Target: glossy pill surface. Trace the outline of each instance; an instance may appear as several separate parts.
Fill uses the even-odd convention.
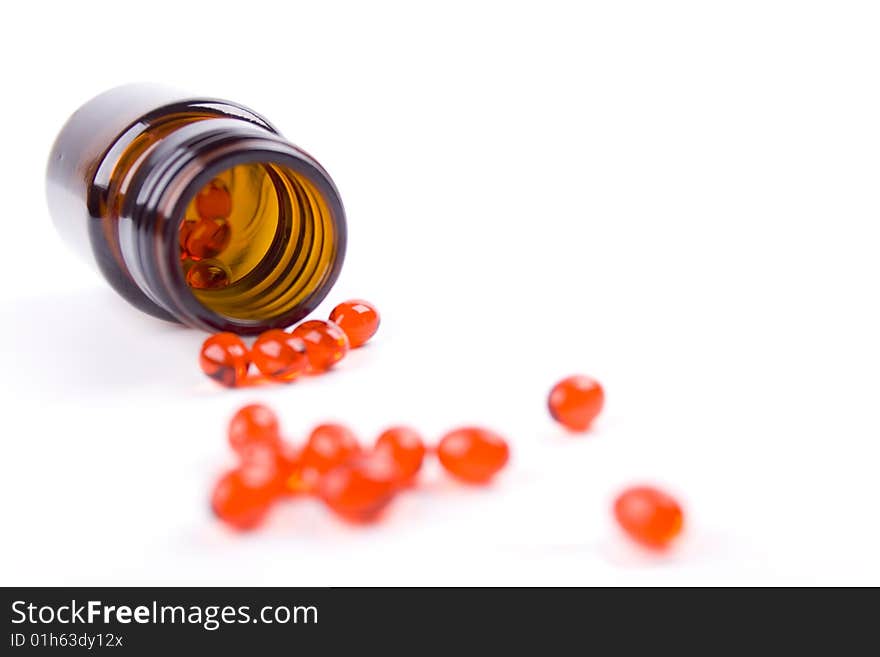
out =
[[[269,510],[275,497],[275,488],[269,484],[270,480],[259,479],[255,481],[246,473],[241,470],[232,470],[223,475],[216,484],[211,497],[211,506],[216,516],[229,525],[240,530],[252,529],[261,523]]]
[[[681,533],[683,525],[684,515],[681,507],[675,499],[663,491],[651,486],[636,486],[627,489],[620,494],[614,504],[614,514],[618,523],[631,538],[643,545],[652,548],[664,548]]]
[[[396,472],[394,466],[385,455],[378,453],[360,454],[345,464],[335,468],[322,477],[317,487],[317,495],[331,510],[348,520],[356,522],[370,522],[375,520],[394,497],[396,486],[395,480]]]
[[[241,338],[231,333],[218,333],[205,340],[201,348],[199,361],[202,371],[208,376],[224,386],[233,387],[239,385],[246,379],[250,361],[249,351]]]
[[[322,475],[336,467],[344,464],[353,457],[360,452],[360,446],[356,437],[352,431],[343,425],[332,423],[317,425],[309,435],[307,442],[299,457],[300,466],[306,478],[315,475]]]
[[[193,221],[186,220],[181,224],[180,233],[180,246],[187,256],[194,259],[213,258],[220,254],[228,246],[231,236],[231,232],[228,222],[224,219],[200,219]]]
[[[378,452],[385,452],[395,467],[396,473],[396,480],[399,485],[404,485],[411,482],[421,469],[426,451],[425,445],[419,433],[408,427],[401,426],[390,428],[382,432],[377,439],[374,450]]]
[[[254,343],[251,350],[251,359],[257,369],[265,376],[275,381],[284,382],[290,382],[305,372],[309,365],[305,343],[301,339],[281,330],[273,329],[261,334]]]
[[[487,429],[476,427],[464,427],[450,432],[443,437],[437,447],[437,456],[443,467],[454,476],[469,483],[486,483],[505,466],[509,458],[509,448],[507,442],[499,435]]]
[[[362,346],[377,332],[380,322],[380,316],[375,307],[367,301],[357,299],[344,302],[336,306],[331,313],[329,319],[341,328],[348,338],[351,348],[356,348]]]
[[[272,409],[262,404],[249,404],[239,409],[231,418],[228,428],[228,436],[229,444],[235,452],[240,453],[248,447],[254,445],[266,445],[270,447],[277,447],[281,442],[278,418]]]
[[[553,387],[548,398],[548,409],[554,419],[570,430],[578,432],[586,431],[601,411],[604,405],[604,391],[601,385],[592,378],[581,375],[575,375],[562,380]]]
[[[343,358],[349,350],[349,344],[347,336],[335,323],[318,320],[310,320],[299,325],[293,330],[292,335],[302,340],[305,346],[309,364],[308,371],[312,373],[320,373],[329,369]]]
[[[228,218],[232,210],[232,199],[230,193],[223,182],[218,179],[214,179],[200,190],[196,198],[196,209],[200,218],[205,220],[224,219]]]
[[[230,283],[230,273],[228,268],[222,263],[216,260],[208,259],[196,261],[189,260],[184,263],[185,279],[188,286],[195,289],[208,290],[216,290],[228,287]]]

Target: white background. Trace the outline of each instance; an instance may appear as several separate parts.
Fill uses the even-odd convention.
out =
[[[0,304],[1,584],[282,585],[449,584],[879,584],[880,338],[878,245],[880,209],[880,16],[875,2],[739,2],[465,3],[199,2],[13,3],[5,8],[0,33],[3,219]],[[342,193],[350,220],[350,250],[341,278],[317,316],[351,295],[372,299],[384,314],[380,335],[327,376],[290,385],[230,392],[213,386],[195,365],[202,334],[151,319],[126,306],[54,233],[43,197],[44,161],[58,128],[82,102],[111,86],[134,81],[164,82],[200,95],[226,97],[254,107],[327,166]],[[389,423],[410,422],[433,439],[460,423],[483,423],[509,436],[515,455],[508,470],[490,488],[466,489],[433,470],[373,528],[347,527],[311,500],[281,507],[262,532],[234,536],[211,518],[206,503],[212,480],[229,464],[224,425],[237,406],[254,399],[275,406],[290,437],[299,439],[319,420],[346,421],[367,441]],[[657,558],[622,540],[610,516],[611,500],[622,487],[644,481],[660,483],[686,504],[687,530],[678,548]],[[592,374],[607,386],[607,409],[591,435],[571,438],[553,424],[544,406],[552,382],[574,372]]]

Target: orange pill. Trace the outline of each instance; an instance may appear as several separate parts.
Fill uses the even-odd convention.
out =
[[[360,446],[356,437],[352,431],[343,425],[331,423],[317,425],[309,435],[307,442],[299,457],[299,463],[303,473],[303,478],[308,482],[314,482],[316,477],[324,474],[332,469],[345,463],[360,452]]]
[[[375,452],[385,452],[396,468],[396,481],[398,485],[404,485],[411,482],[421,469],[426,451],[424,443],[419,433],[408,427],[391,427],[380,434],[375,444]]]
[[[255,478],[251,474],[241,470],[233,470],[223,475],[215,485],[211,498],[211,507],[217,517],[234,528],[241,530],[253,529],[262,522],[274,501],[276,492],[271,479]]]
[[[364,344],[377,332],[380,322],[380,317],[375,307],[367,301],[355,299],[344,302],[336,306],[331,313],[329,319],[340,327],[348,338],[351,348],[356,348]]]
[[[509,458],[509,448],[506,441],[499,435],[489,430],[477,427],[464,427],[446,434],[441,440],[437,448],[437,455],[442,466],[450,473],[461,480],[471,483],[486,483],[505,466]]]
[[[228,287],[230,283],[230,273],[227,267],[218,261],[206,259],[185,264],[185,279],[190,288],[205,290],[213,290],[222,289]]]
[[[226,387],[234,387],[242,383],[246,378],[250,362],[249,353],[245,344],[239,337],[231,333],[218,333],[205,340],[201,348],[199,361],[202,371],[208,376]]]
[[[354,458],[345,464],[335,468],[322,477],[317,487],[317,495],[329,508],[342,517],[352,522],[368,522],[375,521],[393,498],[396,490],[396,468],[384,454],[376,453],[365,453]]]
[[[342,359],[349,350],[349,344],[347,336],[337,325],[331,322],[319,320],[311,320],[298,325],[291,334],[304,342],[309,363],[308,372],[313,373],[319,373],[327,370]]]
[[[650,486],[636,486],[627,489],[620,494],[614,504],[614,514],[619,524],[632,539],[647,547],[658,549],[666,547],[682,531],[684,514],[681,507],[675,499],[663,491]]]
[[[233,450],[240,453],[248,447],[254,445],[265,445],[275,449],[281,443],[279,424],[276,414],[269,408],[261,404],[249,404],[239,409],[231,418],[228,428],[228,441]]]
[[[262,486],[276,494],[281,494],[284,483],[282,469],[283,463],[279,452],[280,441],[274,444],[264,443],[249,443],[238,450],[239,460],[239,470],[252,485],[260,481]]]
[[[201,219],[194,221],[187,220],[182,222],[179,235],[180,245],[184,252],[191,258],[197,259],[212,258],[218,255],[228,246],[231,236],[231,232],[228,222],[222,218],[215,219]]]
[[[196,198],[196,209],[199,215],[203,219],[225,219],[229,217],[232,209],[232,201],[231,196],[225,184],[220,179],[214,179],[200,190]]]
[[[587,430],[593,421],[600,413],[604,404],[604,392],[602,386],[592,378],[581,375],[575,375],[562,380],[553,387],[548,398],[548,408],[554,419],[570,430],[581,432]]]
[[[251,357],[254,364],[261,373],[273,380],[283,382],[290,382],[307,370],[309,362],[305,345],[303,340],[289,333],[276,329],[271,329],[261,334],[254,343],[251,350]]]

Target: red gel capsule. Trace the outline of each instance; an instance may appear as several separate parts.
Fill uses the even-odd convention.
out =
[[[246,378],[250,361],[249,353],[245,344],[239,337],[231,333],[218,333],[205,340],[200,351],[200,366],[205,374],[222,385],[228,387],[234,387],[242,383]]]
[[[274,492],[277,497],[307,492],[311,489],[303,485],[299,460],[299,452],[291,445],[279,440],[276,444],[258,443],[251,443],[242,448],[239,452],[240,462],[239,469],[250,474],[253,481],[259,479],[265,482],[265,486]]]
[[[208,220],[229,218],[232,208],[232,198],[225,184],[220,179],[214,179],[200,190],[196,198],[196,209],[200,217]]]
[[[280,494],[283,485],[281,469],[281,462],[279,452],[279,444],[251,443],[241,448],[238,453],[240,461],[238,469],[250,484],[264,488],[276,494]]]
[[[586,431],[602,410],[604,403],[604,392],[602,386],[592,378],[580,375],[575,375],[562,380],[553,387],[548,398],[548,408],[554,419],[570,430],[579,432]]]
[[[185,278],[187,285],[193,289],[208,290],[216,290],[228,287],[230,283],[230,271],[219,261],[206,259],[197,261],[189,261],[184,264]]]
[[[336,306],[331,313],[329,319],[340,327],[348,338],[351,348],[356,348],[364,344],[377,332],[380,322],[380,316],[375,307],[367,301],[357,299],[344,302]]]
[[[179,236],[181,248],[193,259],[213,258],[221,253],[228,246],[231,236],[231,231],[228,223],[225,219],[220,218],[216,219],[200,219],[196,221],[185,220],[181,225]]]
[[[465,427],[450,432],[442,438],[437,448],[437,456],[443,467],[454,476],[466,482],[478,484],[487,482],[506,465],[509,458],[509,448],[506,441],[499,435],[486,429],[475,427]]]
[[[393,498],[396,490],[396,468],[386,455],[378,453],[360,454],[346,463],[331,470],[320,479],[317,489],[317,495],[330,509],[347,520],[361,523],[375,521]]]
[[[261,334],[254,343],[251,350],[251,357],[254,364],[261,373],[272,380],[282,382],[290,382],[307,370],[309,362],[304,342],[299,338],[278,329],[272,329]]]
[[[681,532],[684,518],[682,508],[674,498],[659,489],[649,486],[635,486],[627,489],[620,494],[614,504],[614,514],[618,523],[631,538],[644,546],[656,549],[663,549]]]
[[[240,454],[247,447],[258,444],[276,448],[281,443],[278,418],[274,412],[266,406],[259,404],[250,404],[239,409],[231,419],[228,428],[228,437],[229,443],[233,450]]]
[[[291,334],[304,342],[309,363],[309,373],[319,373],[327,370],[343,358],[348,351],[349,345],[348,339],[344,332],[334,323],[320,320],[311,320],[298,325]]]
[[[424,443],[419,433],[408,427],[392,427],[381,433],[375,444],[375,451],[385,453],[394,465],[396,470],[396,484],[405,485],[411,482],[421,469],[426,451]]]
[[[275,497],[275,489],[270,480],[266,480],[262,475],[256,478],[250,473],[243,470],[233,470],[222,476],[216,484],[211,497],[211,507],[216,516],[229,525],[240,530],[252,529],[261,523],[269,510]]]
[[[309,436],[307,442],[300,455],[299,460],[302,476],[306,486],[314,484],[317,478],[334,468],[344,464],[361,451],[356,437],[351,430],[342,425],[329,423],[316,426]]]

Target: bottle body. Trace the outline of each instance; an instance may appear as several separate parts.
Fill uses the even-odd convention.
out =
[[[136,85],[112,89],[82,106],[62,129],[51,152],[47,174],[47,196],[52,217],[62,237],[97,267],[105,278],[129,303],[154,316],[207,330],[224,330],[244,334],[293,324],[315,308],[336,280],[344,257],[346,238],[345,216],[339,194],[326,171],[312,157],[283,138],[265,119],[247,108],[227,101],[192,98],[161,87]]]

